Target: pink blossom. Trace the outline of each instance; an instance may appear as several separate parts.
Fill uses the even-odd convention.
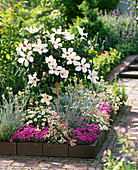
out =
[[[126,133],[126,128],[122,127],[121,126],[120,130],[122,134],[125,133]]]
[[[119,126],[115,126],[114,129],[115,130],[119,129],[120,127]]]

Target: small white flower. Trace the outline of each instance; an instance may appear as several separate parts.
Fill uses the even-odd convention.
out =
[[[41,119],[44,121],[46,121],[46,118],[43,118],[45,119]]]
[[[20,64],[21,62],[22,66],[25,61],[25,66],[28,67],[29,63],[29,62],[33,62],[34,60],[34,58],[30,55],[32,55],[32,51],[29,51],[26,55],[25,53],[21,51],[20,54],[22,57],[23,58],[19,58],[18,61]]]
[[[61,39],[59,38],[55,39],[55,37],[51,37],[51,39],[49,40],[53,45],[55,49],[59,48],[59,46],[62,47],[62,43],[60,43]]]
[[[57,66],[57,64],[53,65],[48,65],[50,70],[49,69],[49,74],[54,74],[58,76],[59,75],[59,71],[63,68],[61,66]]]
[[[45,122],[44,122],[40,125],[45,126]]]
[[[28,124],[33,123],[33,122],[34,121],[30,120],[26,123]]]
[[[50,96],[45,93],[40,95],[43,97],[41,100],[42,103],[46,103],[48,106],[50,103],[51,98],[52,100],[52,96]]]
[[[32,118],[34,117],[34,114],[33,114],[28,117]]]
[[[88,33],[83,33],[83,29],[78,26],[77,26],[79,33],[83,38],[83,36],[87,37]]]
[[[49,46],[46,44],[42,44],[41,40],[40,39],[36,40],[38,41],[36,45],[36,43],[31,45],[33,46],[31,47],[34,47],[33,50],[34,51],[40,52],[38,53],[40,54],[48,52],[48,49],[45,47]]]
[[[60,72],[61,79],[62,78],[67,78],[69,73],[69,71],[67,70],[64,69],[66,68],[62,68]]]
[[[45,58],[46,63],[48,63],[48,65],[56,65],[56,58],[55,60],[51,54],[50,56]]]
[[[75,66],[79,64],[80,63],[76,60],[78,60],[82,59],[78,56],[76,56],[76,52],[73,52],[72,54],[67,57],[67,61],[68,59],[67,64],[67,65],[72,64],[76,65]]]
[[[97,83],[97,80],[100,78],[97,76],[98,72],[96,72],[93,68],[92,72],[91,70],[87,70],[89,71],[89,76],[88,74],[87,79],[90,79],[91,81],[92,82]]]
[[[37,118],[34,118],[34,122],[37,122]]]
[[[15,49],[17,50],[17,53],[20,49],[21,47],[23,51],[26,52],[27,50],[31,50],[32,49],[32,45],[29,43],[28,45],[28,40],[26,39],[24,39],[24,44],[19,44],[19,48]]]
[[[62,34],[63,34],[61,27],[60,25],[59,29],[55,30],[57,29],[53,28],[51,29],[54,33],[59,35]]]
[[[32,34],[33,34],[39,31],[42,27],[42,26],[38,28],[34,27],[36,26],[32,27],[30,25],[30,28],[26,27],[25,30],[26,30]],[[39,12],[40,12],[40,11],[39,10]]]
[[[32,75],[34,76],[28,75],[29,80],[28,83],[28,84],[32,84],[32,86],[36,87],[37,85],[37,81],[39,81],[41,80],[37,78],[37,73],[36,72]]]
[[[66,48],[62,48],[63,54],[62,53],[62,58],[66,58],[66,57],[70,56],[73,51],[73,48],[69,48],[68,51]]]
[[[67,40],[74,40],[75,36],[74,34],[70,34],[70,32],[66,31],[65,30],[64,35],[66,37],[63,37]]]
[[[85,73],[86,73],[88,68],[90,68],[90,64],[86,63],[85,64],[86,60],[85,58],[82,58],[81,63],[78,62],[77,67],[74,69],[77,71],[81,71],[81,70]]]

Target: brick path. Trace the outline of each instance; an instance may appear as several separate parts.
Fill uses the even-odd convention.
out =
[[[117,135],[115,131],[114,131],[112,127],[108,134],[106,139],[101,148],[99,153],[95,159],[88,159],[68,158],[64,158],[46,157],[42,157],[22,156],[4,156],[0,155],[0,170],[6,170],[4,169],[11,170],[11,169],[18,170],[27,170],[32,169],[37,170],[42,169],[46,170],[47,169],[52,169],[50,170],[56,169],[61,170],[59,169],[64,169],[73,170],[71,169],[80,170],[78,169],[83,170],[87,169],[92,170],[102,170],[102,155],[104,150],[111,149],[113,153],[116,157],[120,156],[117,151]],[[132,140],[135,140],[138,135],[138,79],[121,79],[121,81],[120,82],[126,85],[126,91],[129,96],[128,100],[127,101],[127,105],[132,105],[132,108],[128,107],[128,106],[121,109],[120,113],[117,117],[116,122],[115,120],[114,126],[119,125],[123,125],[127,126],[128,125],[134,130]]]

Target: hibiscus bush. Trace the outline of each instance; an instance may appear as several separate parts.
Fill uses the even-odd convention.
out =
[[[77,37],[66,30],[63,32],[60,26],[57,30],[53,28],[51,33],[47,31],[40,27],[40,28],[30,27],[25,30],[29,33],[24,36],[31,38],[29,39],[23,39],[22,43],[20,43],[16,49],[17,52],[16,57],[18,68],[26,68],[24,73],[28,79],[28,83],[31,87],[31,91],[38,95],[41,95],[42,99],[41,102],[49,105],[49,101],[53,98],[50,96],[58,96],[59,86],[61,82],[63,87],[71,83],[74,84],[73,78],[74,76],[77,81],[82,78],[84,83],[91,81],[95,83],[98,77],[93,78],[93,76],[96,76],[97,72],[94,71],[92,64],[88,62],[91,58],[91,54],[89,52],[92,47],[91,41],[87,42],[87,33],[84,33],[82,28],[78,27],[78,35]],[[55,93],[52,93],[54,88],[56,89]]]

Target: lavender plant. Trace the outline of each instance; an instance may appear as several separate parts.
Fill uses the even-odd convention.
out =
[[[138,43],[137,36],[138,38],[137,24],[136,20],[134,20],[133,14],[132,12],[121,15],[120,14],[118,9],[117,11],[113,11],[113,12],[107,15],[107,13],[104,15],[101,13],[99,17],[103,24],[105,29],[107,30],[107,34],[105,36],[105,41],[104,46],[105,44],[105,49],[109,49],[109,47],[116,48],[118,51],[123,53],[124,55],[135,54],[138,52],[137,47]]]

